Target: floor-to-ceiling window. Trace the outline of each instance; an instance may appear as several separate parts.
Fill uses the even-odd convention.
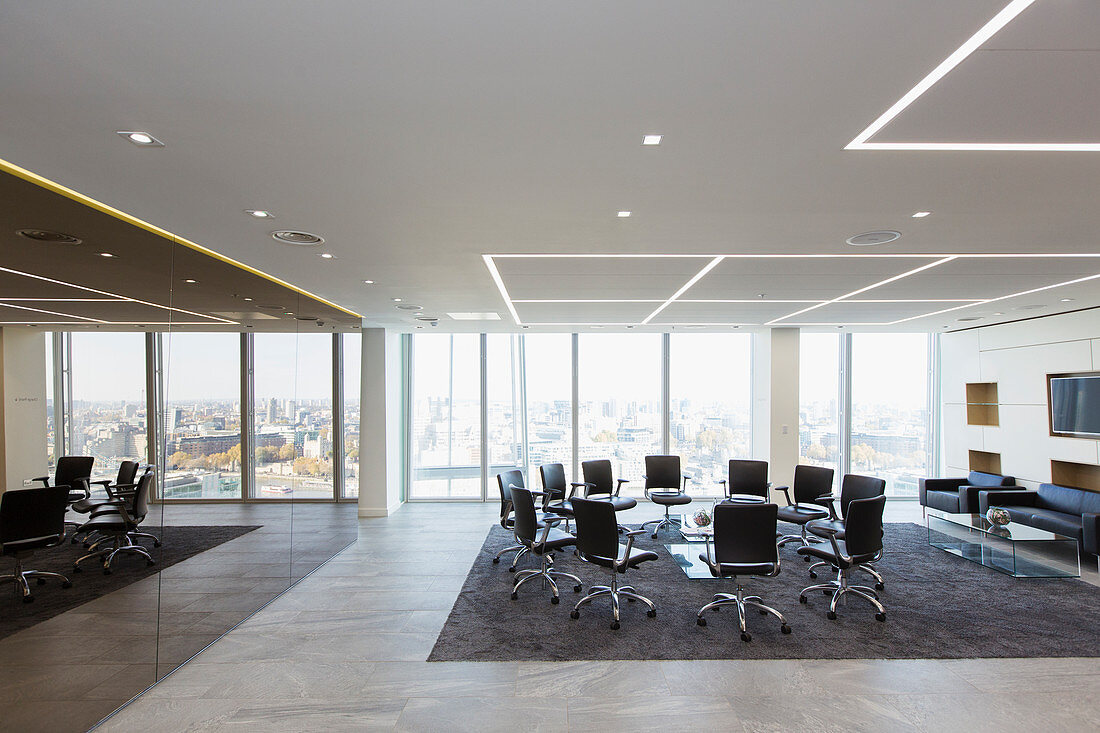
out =
[[[616,476],[630,480],[623,488],[623,493],[640,494],[643,489],[644,459],[645,455],[662,453],[662,347],[660,334],[582,334],[579,338],[579,400],[576,417],[579,429],[577,451],[579,461],[604,458],[611,459]]]
[[[486,339],[486,367],[487,441],[489,471],[490,475],[516,467],[524,467],[523,445],[525,424],[522,409],[523,338],[515,334],[487,334]]]
[[[799,462],[832,468],[840,473],[839,411],[840,395],[839,349],[841,337],[836,334],[804,332],[800,335],[799,426]]]
[[[121,460],[145,461],[147,456],[146,407],[146,370],[145,335],[141,333],[94,333],[78,332],[71,335],[72,408],[71,413],[73,445],[66,450],[72,455],[94,456],[93,478],[115,479]]]
[[[240,335],[235,333],[177,333],[163,335],[163,372],[166,418],[163,422],[165,437],[165,466],[163,495],[164,499],[241,499],[241,420]]]
[[[534,334],[524,336],[524,392],[526,399],[526,426],[528,449],[528,473],[530,484],[538,486],[538,466],[553,463],[563,463],[567,478],[572,481],[573,471],[572,421],[572,334]]]
[[[933,475],[931,442],[932,426],[930,393],[930,335],[917,333],[858,333],[852,335],[852,403],[850,433],[850,466],[852,472],[875,475],[887,480],[887,496],[912,497],[917,495],[917,482],[920,477]]]
[[[481,498],[480,365],[480,336],[475,334],[426,334],[416,336],[412,343],[410,426],[411,430],[409,498]]]
[[[362,337],[361,333],[342,334],[343,344],[343,439],[344,443],[343,490],[342,498],[355,498],[359,493],[360,400],[361,376]]]
[[[53,341],[53,334],[46,334],[45,341],[46,402],[47,450],[47,462],[48,474],[52,476],[54,472],[58,442],[55,421],[54,402],[55,398],[54,389],[54,375],[55,371]]]
[[[331,499],[333,495],[332,435],[332,334],[261,333],[255,335],[254,357],[255,403],[254,470],[253,497],[263,499]]]
[[[692,476],[692,494],[718,494],[722,491],[717,481],[727,478],[729,459],[751,457],[751,382],[752,338],[750,334],[672,334],[669,338],[669,451],[682,457],[684,471]]]

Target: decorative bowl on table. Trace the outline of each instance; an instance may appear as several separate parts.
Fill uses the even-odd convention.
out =
[[[1003,527],[1011,522],[1011,517],[1009,513],[1005,508],[993,506],[989,508],[986,514],[986,518],[990,523],[996,527]]]
[[[701,509],[692,514],[692,520],[697,527],[706,527],[710,525],[712,521],[712,514],[705,509]]]

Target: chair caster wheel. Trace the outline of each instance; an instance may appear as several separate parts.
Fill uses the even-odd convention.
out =
[[[620,629],[620,625],[619,621],[612,621],[610,625],[611,630],[616,630]]]
[[[36,583],[41,586],[46,584],[45,578],[41,578],[41,577],[36,579]]]
[[[149,560],[147,560],[146,564],[148,568],[154,565],[155,565],[155,561]]]
[[[879,582],[874,585],[875,590],[881,591],[884,590],[884,584],[880,582]]]
[[[492,560],[492,564],[499,564],[500,560],[499,558],[494,557]]]
[[[516,572],[516,568],[514,566],[510,566],[507,570],[511,573],[515,573]]]
[[[516,592],[512,592],[511,595],[511,600],[516,600],[518,599],[518,595]]]
[[[826,615],[828,620],[834,620],[838,617],[837,616],[836,612],[832,611],[828,611]]]
[[[801,595],[799,597],[799,601],[801,604],[805,604],[809,602],[808,601],[806,597]]]
[[[574,593],[580,593],[582,590],[582,585],[580,584],[576,584],[573,589]]]
[[[705,627],[707,624],[705,617],[698,617],[697,620],[697,625],[703,627]]]
[[[886,614],[884,613],[876,613],[875,616],[876,620],[880,621],[881,622],[885,622],[886,618]]]
[[[803,557],[803,561],[807,563],[811,562],[812,558],[808,555],[804,555]]]
[[[791,628],[788,624],[783,624],[781,627],[781,633],[785,635],[789,635],[791,632]]]
[[[647,613],[647,617],[651,618],[655,618],[657,615],[657,613],[655,609],[650,609]]]
[[[103,573],[105,575],[111,575],[113,571],[109,568],[104,568]]]
[[[67,589],[72,587],[72,582],[70,581],[67,581],[63,582],[61,587],[64,589]]]
[[[162,546],[162,542],[158,541],[155,541],[153,545],[155,549],[156,548],[160,548]]]
[[[575,620],[579,618],[580,615],[578,610],[572,610],[570,614],[570,618]]]
[[[747,632],[741,632],[740,637],[743,642],[750,642],[752,639],[752,635]]]
[[[26,603],[25,604],[34,602],[35,599],[34,596],[28,595],[23,597],[23,603]]]
[[[552,596],[551,601],[550,599],[551,604],[556,605],[560,603],[560,598],[557,596]]]
[[[653,540],[656,540],[658,536],[655,532],[651,537],[652,537]]]
[[[818,577],[816,571],[811,571],[810,570],[809,575],[812,579],[816,579]]]

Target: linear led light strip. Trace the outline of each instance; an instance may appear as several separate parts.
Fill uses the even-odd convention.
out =
[[[894,325],[909,321],[932,316],[965,308],[991,303],[1053,289],[1093,280],[1100,278],[1100,273],[1072,280],[1053,284],[1003,296],[982,300],[977,302],[920,315],[897,320],[885,325]]]
[[[483,255],[483,259],[509,311],[513,318],[516,325],[522,325],[521,321],[493,259],[493,255]]]
[[[5,307],[27,311],[75,319],[100,324],[106,324],[110,322],[104,320],[72,314],[20,305],[12,303],[3,303],[2,305]]]
[[[983,44],[1033,4],[1036,0],[1013,0],[988,22],[846,146],[850,150],[941,150],[964,151],[1056,151],[1077,152],[1100,151],[1100,143],[989,143],[867,142],[936,83],[953,70]]]
[[[718,256],[727,259],[922,259],[930,259],[949,256],[959,258],[1099,258],[1100,253],[1091,252],[1075,253],[1027,252],[1015,253],[961,253],[932,252],[928,253],[872,253],[864,254],[842,253],[829,254],[753,253],[693,254],[666,254],[576,253],[487,254],[482,256],[487,263],[493,259],[605,258],[658,259],[664,258],[709,259]]]
[[[722,256],[718,256],[713,259],[689,280],[668,299],[659,306],[644,319],[642,320],[641,325],[646,325],[656,316],[695,284],[701,279],[724,259]]]
[[[825,302],[814,305],[784,316],[768,321],[764,325],[771,325],[777,323],[830,304],[843,301],[865,292],[899,280],[940,265],[953,261],[957,257],[949,256],[935,261],[872,284]]]
[[[127,296],[123,296],[89,287],[0,266],[0,271],[42,281],[108,296],[110,300],[116,300],[122,302],[132,302],[169,311],[183,313],[229,325],[240,325],[238,322],[185,309],[162,305]],[[70,316],[70,314],[56,313],[60,315],[81,318],[80,316]],[[104,323],[115,323],[108,321],[100,321]],[[119,322],[120,326],[127,324]]]

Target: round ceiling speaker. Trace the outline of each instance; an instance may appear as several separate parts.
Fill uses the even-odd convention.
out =
[[[291,230],[277,230],[270,233],[275,240],[287,243],[302,246],[315,246],[324,243],[325,240],[320,236],[306,232]]]
[[[869,246],[885,244],[895,241],[901,237],[901,233],[893,230],[882,230],[867,232],[855,235],[845,240],[849,245],[858,246]]]
[[[48,230],[38,229],[19,229],[16,233],[23,237],[37,241],[51,243],[74,245],[81,244],[82,240],[76,237],[62,233]]]
[[[423,306],[411,304],[401,304],[394,307],[398,309],[405,311],[419,311],[423,309]]]

